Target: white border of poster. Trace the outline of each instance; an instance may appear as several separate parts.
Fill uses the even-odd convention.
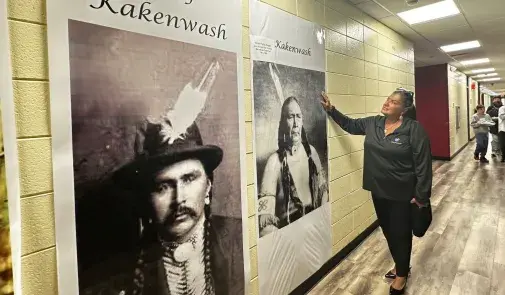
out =
[[[255,79],[254,72],[255,62],[266,62],[274,67],[269,70],[276,72],[275,68],[282,66],[285,70],[284,75],[288,75],[287,83],[304,82],[299,78],[300,72],[310,73],[320,73],[319,82],[323,88],[319,90],[324,92],[326,83],[325,74],[326,70],[325,49],[325,29],[318,25],[256,0],[250,0],[249,4],[250,14],[250,38],[251,70],[253,106],[253,126],[256,180],[255,191],[257,210],[260,206],[258,199],[260,185],[258,166],[258,117],[254,84]],[[320,268],[331,258],[332,239],[331,234],[331,205],[328,199],[319,207],[294,222],[276,229],[272,232],[261,235],[257,231],[258,239],[258,271],[259,289],[261,295],[287,294],[291,292]],[[284,86],[292,90],[307,88],[302,85],[290,87],[282,84],[277,80],[275,84],[282,101],[287,94],[283,94]],[[326,128],[324,132],[324,146],[327,155],[327,132],[326,115],[321,111],[317,120],[324,121]],[[328,156],[321,158],[322,164],[328,167]],[[308,238],[318,239],[314,244],[303,242]],[[315,106],[319,107],[319,101],[314,100]],[[328,172],[325,183],[329,184]],[[279,77],[272,77],[274,82]],[[277,121],[269,125],[275,126]],[[306,261],[311,257],[314,261]],[[278,118],[269,118],[274,121]],[[263,80],[264,76],[257,78]]]
[[[0,37],[0,100],[2,111],[2,121],[6,171],[6,179],[9,213],[10,229],[11,249],[14,285],[14,292],[16,295],[21,294],[21,219],[20,196],[19,171],[17,152],[16,130],[15,119],[15,109],[12,85],[11,64],[7,8],[7,1],[3,1],[0,7],[0,26],[2,39]]]
[[[241,198],[245,293],[249,294],[250,267],[247,213],[246,173],[243,88],[243,71],[241,11],[241,0],[223,0],[203,1],[185,0],[163,1],[149,1],[130,0],[129,4],[136,7],[136,17],[126,17],[117,12],[113,13],[105,6],[110,5],[118,9],[127,2],[117,0],[47,0],[48,45],[49,65],[53,160],[56,239],[58,279],[58,293],[63,294],[79,294],[75,212],[73,164],[70,89],[70,66],[68,58],[61,58],[69,56],[68,20],[74,20],[140,34],[212,48],[235,53],[237,57],[237,75],[239,130],[240,138],[240,172],[242,176],[240,182]],[[206,36],[195,31],[189,33],[182,27],[176,28],[172,25],[162,24],[154,22],[143,22],[140,10],[145,11],[149,10],[152,18],[158,10],[163,18],[167,17],[162,13],[168,13],[168,23],[172,16],[196,20],[203,23],[223,24],[217,28],[226,29],[226,39],[220,40]]]

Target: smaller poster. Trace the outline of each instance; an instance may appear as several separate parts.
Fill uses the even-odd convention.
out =
[[[20,272],[21,252],[21,241],[19,180],[16,138],[15,118],[10,59],[9,41],[6,0],[0,6],[0,50],[0,294],[5,295],[16,295],[21,294]]]
[[[325,89],[325,55],[324,32],[322,27],[257,1],[250,1],[250,31],[252,70],[252,86],[254,110],[257,209],[259,234],[258,252],[260,295],[287,294],[311,276],[331,257],[331,232],[330,205],[328,201],[328,160],[326,115],[320,104],[320,95]]]

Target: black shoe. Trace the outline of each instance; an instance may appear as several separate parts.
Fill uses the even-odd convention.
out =
[[[392,295],[400,295],[404,294],[406,289],[407,284],[407,280],[405,283],[405,284],[401,290],[394,289],[391,285],[390,287],[390,291],[389,294]]]
[[[401,295],[405,293],[406,285],[402,288],[404,289],[399,290],[395,289],[391,286],[390,285],[390,290],[389,294],[392,295]]]
[[[474,154],[474,160],[479,160],[479,155],[478,154]]]
[[[489,160],[484,157],[481,157],[480,160],[481,163],[489,163]]]
[[[496,158],[498,156],[496,154],[492,154],[491,156],[492,158]]]
[[[501,160],[502,163],[505,163],[505,158],[504,156]]]

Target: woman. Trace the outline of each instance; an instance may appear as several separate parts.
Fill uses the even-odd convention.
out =
[[[395,268],[386,274],[386,278],[394,279],[390,288],[390,294],[404,294],[409,271],[412,243],[411,202],[420,207],[427,206],[431,195],[432,179],[432,163],[429,138],[420,124],[415,119],[415,110],[413,102],[413,92],[399,88],[389,96],[383,106],[381,111],[384,116],[375,116],[358,119],[351,119],[334,108],[331,104],[326,94],[322,94],[322,104],[329,115],[339,126],[349,133],[355,135],[365,135],[363,189],[371,191],[376,214],[395,263]]]

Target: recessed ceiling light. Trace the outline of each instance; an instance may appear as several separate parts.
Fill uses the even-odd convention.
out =
[[[482,58],[480,59],[476,59],[463,61],[459,62],[463,65],[473,65],[477,64],[488,63],[490,62],[489,58]]]
[[[499,77],[495,77],[497,78],[489,78],[478,80],[480,82],[497,81],[502,79]]]
[[[488,77],[496,76],[499,74],[497,73],[490,73],[488,74],[480,74],[473,77],[473,78],[477,78]]]
[[[491,72],[495,71],[495,68],[484,68],[486,69],[480,69],[470,71],[473,73],[482,73]]]
[[[466,42],[448,45],[443,46],[439,47],[445,52],[451,52],[463,50],[468,49],[477,48],[481,46],[482,45],[478,42],[480,41],[468,41],[470,42]]]
[[[399,13],[398,12],[398,16],[406,22],[411,25],[435,20],[459,14],[460,12],[458,8],[452,0],[446,0],[431,4],[427,5],[417,8]]]

